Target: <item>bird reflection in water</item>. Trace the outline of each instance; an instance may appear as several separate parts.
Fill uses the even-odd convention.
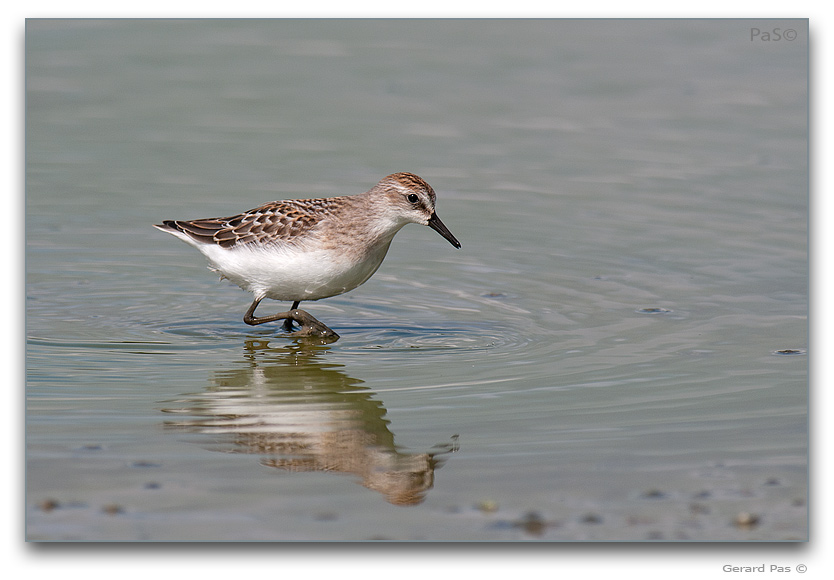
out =
[[[183,417],[165,422],[167,428],[214,437],[210,448],[219,451],[263,455],[262,465],[293,472],[318,471],[352,474],[366,487],[382,494],[393,505],[414,505],[422,502],[434,482],[434,472],[441,467],[446,455],[457,450],[457,434],[449,442],[420,453],[403,452],[395,444],[384,406],[362,382],[345,374],[342,365],[327,362],[323,356],[330,347],[302,342],[273,348],[264,340],[248,340],[241,368],[217,371],[205,392],[186,395],[168,403],[163,412]]]

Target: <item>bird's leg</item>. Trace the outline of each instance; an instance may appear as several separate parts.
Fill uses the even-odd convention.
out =
[[[272,315],[261,317],[256,317],[254,313],[262,298],[256,298],[251,305],[245,314],[243,319],[245,323],[253,326],[275,321],[279,320],[291,319],[290,312],[283,312]]]
[[[289,317],[284,320],[283,328],[286,332],[290,333],[294,331],[293,324],[293,318]],[[290,310],[290,311],[298,309],[300,301],[294,301]]]
[[[331,338],[338,338],[338,334],[305,311],[298,309],[299,301],[294,301],[291,311],[283,312],[272,315],[261,317],[257,317],[253,314],[262,299],[256,298],[245,314],[243,319],[246,324],[253,325],[258,325],[279,320],[285,320],[283,328],[293,336],[302,337],[310,336],[314,337]],[[298,322],[301,328],[293,333],[292,321]]]

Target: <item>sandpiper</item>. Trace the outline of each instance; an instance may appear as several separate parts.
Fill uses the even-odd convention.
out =
[[[318,199],[273,201],[232,217],[199,219],[190,221],[168,220],[154,227],[172,234],[198,249],[208,259],[210,268],[254,295],[254,300],[244,316],[244,322],[252,326],[284,319],[284,330],[295,336],[339,338],[335,332],[306,312],[298,309],[300,302],[318,300],[347,292],[366,282],[380,266],[395,234],[409,222],[430,226],[458,249],[462,246],[435,213],[435,193],[431,186],[415,174],[402,172],[389,175],[364,194]],[[264,298],[292,302],[291,310],[257,318],[254,311]],[[302,327],[293,333],[293,321]]]

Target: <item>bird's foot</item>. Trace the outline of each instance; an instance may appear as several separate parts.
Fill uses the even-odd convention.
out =
[[[335,340],[339,338],[338,334],[304,310],[298,309],[294,309],[289,312],[290,316],[285,321],[284,326],[284,330],[288,332],[291,337],[309,337]],[[292,321],[296,322],[301,326],[296,331],[292,325]]]

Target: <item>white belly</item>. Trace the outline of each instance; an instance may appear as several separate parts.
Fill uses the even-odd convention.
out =
[[[309,250],[301,251],[291,248],[253,248],[245,246],[229,250],[213,245],[198,245],[198,249],[208,258],[211,268],[242,288],[253,292],[256,299],[269,298],[281,301],[304,301],[317,300],[350,291],[363,283],[378,269],[386,254],[390,244],[390,240],[364,256],[361,260],[351,258],[346,255],[324,250]]]

